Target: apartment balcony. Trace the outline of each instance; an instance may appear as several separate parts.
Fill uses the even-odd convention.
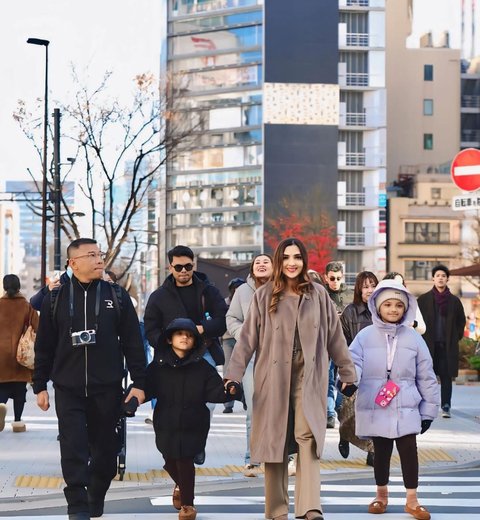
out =
[[[480,146],[480,130],[475,129],[467,130],[461,130],[461,148],[471,147],[475,147],[475,148]]]
[[[344,222],[339,222],[338,243],[338,249],[356,250],[375,249],[379,247],[384,247],[386,239],[385,233],[378,233],[378,227],[368,226],[364,228],[362,232],[352,232],[342,231]]]
[[[356,73],[346,72],[346,86],[359,87],[365,87],[369,86],[369,74],[360,72],[361,73]]]
[[[480,110],[480,95],[462,95],[461,98],[461,108],[470,109],[478,109],[473,111],[476,112]]]
[[[366,164],[366,155],[365,153],[357,152],[347,152],[345,156],[346,158],[346,165],[349,166],[365,166]]]
[[[346,47],[369,47],[369,33],[346,33]]]
[[[361,112],[357,113],[353,112],[348,112],[347,111],[345,120],[346,126],[353,127],[361,126],[362,127],[366,126],[366,112]]]
[[[345,197],[346,206],[365,206],[365,193],[352,192],[350,193],[346,192]]]
[[[385,0],[339,0],[339,9],[346,8],[385,8]]]

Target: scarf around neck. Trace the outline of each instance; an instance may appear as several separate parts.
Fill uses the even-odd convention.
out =
[[[447,312],[447,306],[450,295],[451,294],[449,289],[447,286],[443,292],[439,292],[434,286],[432,290],[434,296],[435,302],[442,316],[446,316]]]

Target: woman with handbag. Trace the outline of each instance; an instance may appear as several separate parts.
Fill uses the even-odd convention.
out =
[[[31,382],[32,371],[17,362],[17,352],[20,339],[30,325],[35,332],[38,325],[38,314],[20,292],[20,281],[17,275],[9,274],[3,278],[3,286],[5,293],[0,299],[0,432],[4,429],[7,410],[6,402],[13,398],[14,418],[12,425],[13,432],[26,432],[26,426],[21,419],[26,399],[27,383]]]

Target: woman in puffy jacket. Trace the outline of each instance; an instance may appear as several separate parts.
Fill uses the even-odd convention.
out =
[[[390,280],[383,280],[376,288],[368,302],[373,324],[359,332],[349,347],[357,371],[358,391],[356,406],[356,435],[362,438],[372,439],[375,452],[374,471],[377,488],[375,500],[369,505],[369,513],[382,514],[387,510],[390,462],[394,441],[399,452],[406,495],[405,512],[420,520],[430,520],[430,513],[418,503],[417,492],[419,472],[416,439],[416,435],[427,430],[438,413],[439,405],[439,391],[431,357],[424,339],[409,326],[414,321],[417,304],[415,299],[404,286]]]

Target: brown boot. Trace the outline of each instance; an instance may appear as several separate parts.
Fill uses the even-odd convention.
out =
[[[14,433],[26,432],[26,426],[24,422],[22,421],[16,421],[12,422],[12,429]]]
[[[197,512],[194,506],[184,505],[182,505],[180,510],[179,513],[179,520],[195,520],[197,513]]]

